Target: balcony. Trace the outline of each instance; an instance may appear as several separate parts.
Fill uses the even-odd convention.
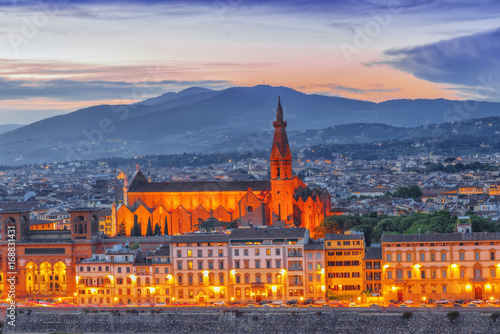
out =
[[[301,252],[290,252],[289,254],[288,252],[288,257],[303,257],[303,253]]]
[[[251,284],[252,288],[263,288],[265,287],[265,283],[263,282],[252,282]]]
[[[470,278],[470,281],[473,282],[483,282],[487,280],[485,277],[473,277],[475,278]]]
[[[287,269],[290,271],[303,271],[303,267],[299,266],[291,266]]]
[[[303,282],[289,282],[289,286],[304,286]]]

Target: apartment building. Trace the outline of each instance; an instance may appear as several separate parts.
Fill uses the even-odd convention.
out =
[[[304,260],[304,246],[309,242],[309,231],[304,228],[240,228],[233,231],[230,237],[229,249],[231,256],[231,271],[232,295],[235,300],[257,301],[266,300],[283,300],[304,299],[305,295],[304,282],[305,275]]]
[[[420,300],[434,300],[444,298],[451,300],[460,299],[466,300],[500,298],[500,248],[500,233],[472,232],[474,233],[457,233],[414,235],[383,235],[381,242],[383,257],[383,274],[382,283],[384,296],[386,300],[396,299],[402,301],[407,299]]]
[[[338,296],[349,296],[360,295],[364,288],[363,265],[363,261],[365,253],[365,249],[364,234],[347,231],[340,234],[326,234],[325,239],[326,263],[326,284],[328,289],[334,294]]]
[[[325,258],[325,246],[323,242],[304,245],[305,261],[305,270],[306,292],[306,298],[316,300],[325,299],[326,291]]]

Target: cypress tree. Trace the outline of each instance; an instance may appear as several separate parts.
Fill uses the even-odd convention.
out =
[[[148,218],[148,223],[147,227],[146,236],[153,236],[153,230],[152,225],[151,218]]]

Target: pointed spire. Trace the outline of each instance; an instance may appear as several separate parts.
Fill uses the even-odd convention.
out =
[[[283,111],[280,100],[280,96],[278,96],[278,105],[276,111],[276,120],[279,121],[283,121]]]
[[[136,167],[136,171],[139,171],[140,167],[139,169],[139,164],[137,164]]]

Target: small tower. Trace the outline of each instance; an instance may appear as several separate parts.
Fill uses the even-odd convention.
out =
[[[290,224],[293,222],[293,193],[292,158],[288,142],[286,131],[287,122],[283,120],[283,110],[278,96],[278,105],[276,111],[276,121],[272,122],[275,130],[272,145],[270,159],[272,200],[271,207],[271,220],[274,222],[278,221]]]
[[[13,239],[18,241],[22,240],[26,240],[29,236],[29,228],[30,210],[16,209],[10,210],[4,210],[0,211],[0,239],[4,241],[6,240],[8,241]]]
[[[91,240],[97,237],[99,230],[99,209],[87,208],[76,208],[78,209],[67,210],[70,214],[71,228],[71,236],[72,240]]]

